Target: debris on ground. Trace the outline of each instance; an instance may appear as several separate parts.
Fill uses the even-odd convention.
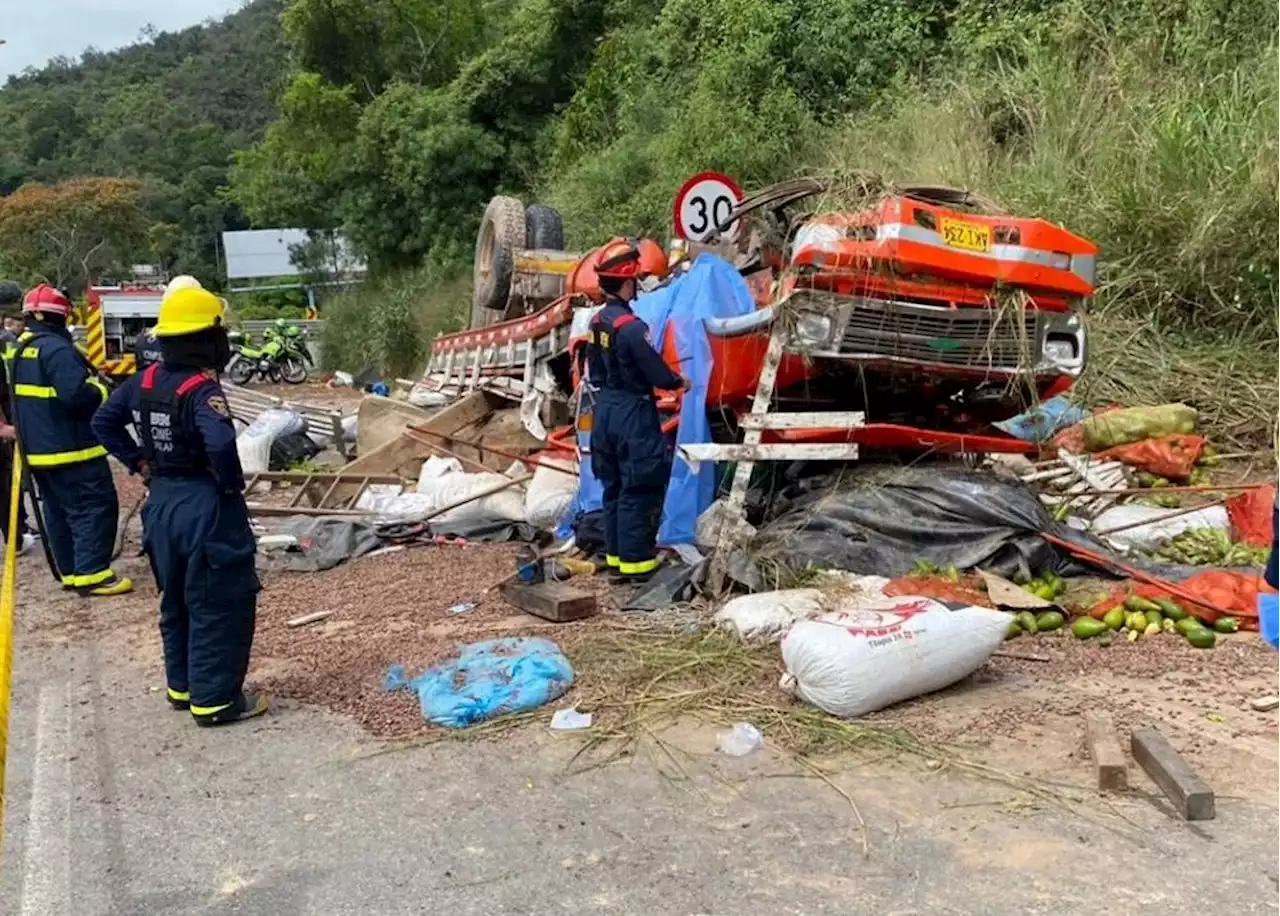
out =
[[[500,716],[515,714],[534,709],[563,695],[573,682],[574,675],[572,667],[557,645],[549,640],[535,637],[510,637],[489,640],[464,646],[450,659],[432,666],[420,675],[410,678],[403,666],[394,666],[386,673],[385,686],[388,691],[409,690],[417,694],[424,719],[433,724],[453,728],[462,728]]]

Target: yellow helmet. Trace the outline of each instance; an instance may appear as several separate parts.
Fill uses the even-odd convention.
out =
[[[164,290],[164,297],[168,297],[178,290],[185,289],[198,289],[202,288],[202,284],[195,278],[189,275],[179,275],[168,282]]]
[[[158,322],[152,330],[157,337],[179,336],[194,333],[214,327],[221,323],[226,309],[224,301],[212,293],[202,288],[187,288],[177,290],[163,299],[160,306]]]

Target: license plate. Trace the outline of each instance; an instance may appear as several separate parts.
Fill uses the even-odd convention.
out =
[[[991,252],[992,240],[990,227],[965,221],[947,219],[943,218],[940,222],[941,233],[944,243],[949,246],[971,251],[986,253]]]

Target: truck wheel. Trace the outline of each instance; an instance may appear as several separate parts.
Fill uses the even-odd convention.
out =
[[[501,295],[496,299],[500,304],[496,307],[489,307],[490,298],[482,294],[479,277],[477,277],[472,309],[471,329],[483,328],[503,320],[508,303],[514,262],[513,248],[505,246],[498,246],[493,249],[489,262],[490,266],[488,276],[496,279],[501,289]]]
[[[477,239],[473,272],[473,328],[477,316],[486,311],[501,313],[505,311],[510,288],[515,249],[523,247],[525,240],[525,225],[523,203],[514,197],[498,196],[491,199],[486,207]]]
[[[532,204],[525,211],[525,246],[531,249],[564,250],[564,234],[563,223],[560,213],[553,207],[543,204]]]

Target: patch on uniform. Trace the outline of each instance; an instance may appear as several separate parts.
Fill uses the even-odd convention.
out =
[[[225,397],[221,395],[211,395],[207,401],[207,406],[216,413],[225,418],[230,419],[232,415]]]

